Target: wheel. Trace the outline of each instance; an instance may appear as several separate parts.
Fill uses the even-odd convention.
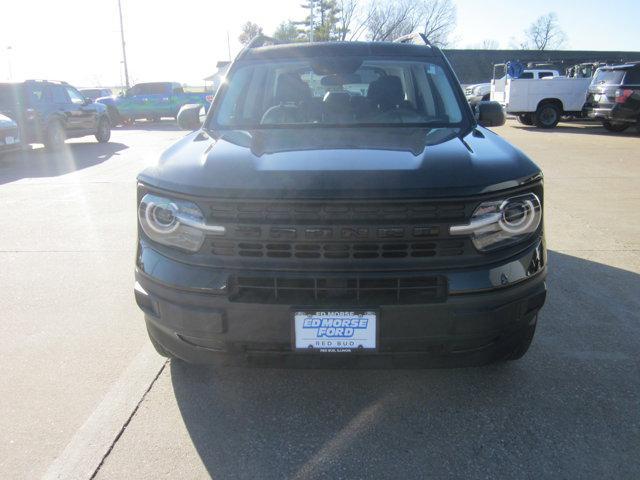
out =
[[[54,122],[50,123],[47,129],[44,143],[46,148],[52,150],[57,150],[61,148],[64,143],[66,139],[66,135],[64,130],[61,124],[57,121],[52,121]]]
[[[529,126],[533,125],[533,121],[532,114],[526,113],[528,114],[521,114],[517,116],[517,118],[518,122],[524,125]]]
[[[104,117],[106,118],[101,118],[98,122],[97,129],[95,137],[99,143],[107,143],[110,139],[111,133],[111,129],[110,124],[108,118]]]
[[[169,358],[175,358],[175,356],[165,349],[153,336],[149,330],[149,328],[147,328],[149,339],[154,348],[158,354],[164,357]]]
[[[603,121],[602,124],[605,129],[611,132],[622,132],[626,130],[630,126],[629,124],[619,123],[612,123],[607,121]]]
[[[540,105],[535,113],[533,120],[536,126],[540,128],[549,129],[555,128],[560,120],[561,114],[560,108],[556,104],[552,103],[544,103]]]
[[[505,359],[509,361],[514,361],[519,359],[523,357],[527,352],[532,342],[535,333],[537,322],[537,315],[532,324],[527,327],[527,328]]]

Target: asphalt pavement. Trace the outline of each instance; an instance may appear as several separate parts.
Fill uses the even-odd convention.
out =
[[[537,333],[529,353],[519,362],[468,369],[434,370],[292,370],[194,367],[163,360],[150,350],[142,320],[132,296],[135,237],[135,174],[184,133],[167,123],[115,130],[110,145],[98,145],[90,138],[71,141],[62,152],[53,155],[39,148],[0,158],[0,204],[3,208],[0,242],[0,308],[3,330],[0,336],[0,478],[156,479],[161,478],[408,478],[594,478],[640,479],[640,136],[634,133],[610,134],[595,125],[574,123],[547,132],[510,122],[495,131],[529,154],[545,172],[545,221],[549,251],[548,301],[540,316]]]

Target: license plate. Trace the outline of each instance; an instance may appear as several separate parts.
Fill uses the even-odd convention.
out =
[[[13,136],[9,136],[5,137],[5,144],[7,145],[11,145],[15,143],[15,140]]]
[[[373,311],[312,310],[294,311],[294,350],[318,353],[351,353],[369,351],[375,351],[377,347],[377,312]]]

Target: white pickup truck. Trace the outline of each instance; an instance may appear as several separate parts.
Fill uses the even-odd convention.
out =
[[[512,78],[506,74],[506,66],[502,64],[494,65],[494,77],[491,83],[491,92],[490,99],[500,103],[508,114],[516,115],[519,121],[526,125],[535,125],[541,128],[555,128],[562,116],[581,116],[586,99],[587,91],[591,78],[570,78],[559,76],[558,72],[553,70],[525,70],[519,78]],[[527,72],[537,72],[530,76]],[[550,74],[545,72],[554,72]]]

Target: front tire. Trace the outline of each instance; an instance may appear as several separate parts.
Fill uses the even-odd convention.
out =
[[[66,135],[64,130],[62,126],[59,121],[54,121],[49,125],[47,129],[44,143],[46,148],[53,151],[58,150],[63,146],[66,139]]]
[[[506,357],[505,360],[509,361],[513,361],[521,359],[527,352],[531,344],[534,337],[535,332],[537,323],[537,315],[532,323],[525,330],[514,345],[513,345],[512,349]]]
[[[534,122],[537,127],[545,129],[552,129],[556,127],[561,117],[561,113],[560,109],[556,104],[552,103],[542,103],[538,108],[534,116]]]
[[[148,335],[151,343],[158,354],[166,358],[172,359],[176,357],[175,356],[163,347],[153,336],[151,332],[147,326],[147,328]]]
[[[630,126],[629,124],[619,123],[612,123],[608,121],[603,121],[602,124],[604,128],[608,131],[617,133],[625,131]]]
[[[101,118],[98,122],[97,129],[95,137],[99,143],[106,143],[110,140],[111,134],[111,130],[110,123],[108,118]]]

